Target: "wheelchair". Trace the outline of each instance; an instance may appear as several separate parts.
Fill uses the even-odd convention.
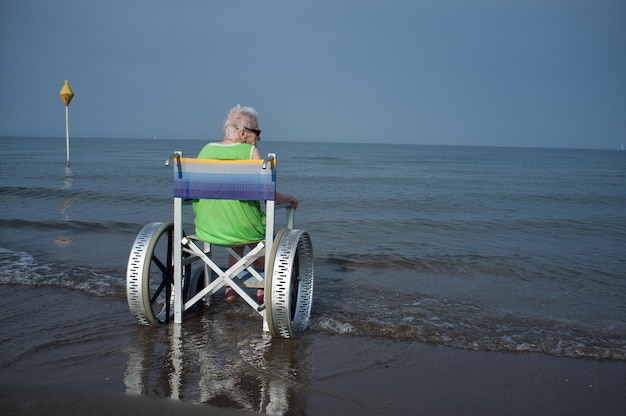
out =
[[[277,156],[271,152],[264,160],[219,160],[187,158],[178,150],[166,163],[173,162],[174,182],[174,222],[149,222],[137,235],[129,256],[126,278],[127,301],[131,312],[140,325],[161,326],[169,323],[182,324],[184,312],[197,310],[210,302],[213,295],[226,286],[231,287],[263,320],[263,331],[279,338],[297,338],[308,328],[312,306],[314,278],[313,251],[310,235],[304,230],[293,229],[294,209],[275,205]],[[266,227],[264,240],[244,243],[252,248],[241,257],[235,250],[236,246],[220,246],[187,234],[183,230],[183,208],[198,199],[256,200],[265,202]],[[222,248],[237,260],[231,267],[220,266],[214,256],[215,250]],[[275,232],[275,211],[279,208],[286,208],[286,226]],[[248,294],[249,289],[264,288],[263,300],[254,298]],[[263,255],[265,259],[265,271],[254,270],[253,263]]]

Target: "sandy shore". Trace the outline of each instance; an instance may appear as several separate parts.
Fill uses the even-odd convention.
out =
[[[314,375],[309,384],[297,387],[304,398],[292,409],[283,409],[282,414],[333,415],[357,414],[362,415],[408,415],[412,414],[441,415],[473,414],[480,415],[568,415],[576,414],[621,415],[626,407],[626,364],[555,358],[528,354],[509,354],[462,351],[449,348],[407,344],[375,340],[312,335],[321,349],[316,356]],[[179,415],[242,415],[256,412],[232,409],[163,398],[123,393],[103,382],[99,385],[90,383],[88,388],[80,388],[78,380],[71,386],[48,384],[39,379],[28,385],[10,385],[4,370],[0,392],[0,413],[4,415],[148,415],[173,413]],[[369,356],[369,365],[363,366],[365,356]],[[92,371],[86,365],[85,372]]]
[[[97,416],[150,415],[179,415],[183,416],[204,415],[247,415],[256,414],[253,412],[213,407],[205,405],[196,405],[179,401],[143,396],[136,396],[122,393],[100,392],[87,392],[56,387],[37,388],[31,387],[17,387],[2,385],[0,389],[0,413],[5,416],[20,415],[35,415],[82,416],[86,415]]]
[[[296,415],[570,415],[574,414],[621,415],[626,407],[626,362],[581,360],[526,353],[477,352],[410,342],[328,334],[310,331],[301,339],[274,341],[259,336],[259,323],[246,317],[216,315],[216,319],[203,317],[185,322],[180,332],[175,326],[153,329],[138,328],[129,318],[125,302],[118,299],[98,298],[51,289],[38,289],[27,309],[21,310],[11,300],[33,292],[33,288],[1,287],[0,303],[7,317],[0,339],[0,415],[149,415],[169,413],[179,415],[240,415],[256,413]],[[44,308],[31,308],[36,299],[47,299]]]

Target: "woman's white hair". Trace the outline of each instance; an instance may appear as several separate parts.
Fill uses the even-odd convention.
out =
[[[238,104],[229,111],[223,126],[224,138],[229,139],[237,138],[240,130],[253,124],[258,125],[258,114],[254,108],[250,107],[243,107]]]

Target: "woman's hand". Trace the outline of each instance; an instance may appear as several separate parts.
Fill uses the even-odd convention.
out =
[[[277,203],[278,205],[288,203],[286,204],[290,204],[289,207],[294,209],[298,207],[298,200],[294,197],[288,194],[278,193],[277,191]]]

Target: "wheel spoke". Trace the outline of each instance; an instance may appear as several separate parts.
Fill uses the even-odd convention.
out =
[[[153,255],[152,258],[152,260],[160,271],[165,275],[166,274],[168,269],[167,268],[159,258],[155,255]]]
[[[162,292],[165,287],[166,291],[169,285],[170,279],[164,277],[159,286],[154,293],[150,299],[150,304],[153,305],[156,301],[159,296]],[[167,293],[166,296],[167,298]]]

